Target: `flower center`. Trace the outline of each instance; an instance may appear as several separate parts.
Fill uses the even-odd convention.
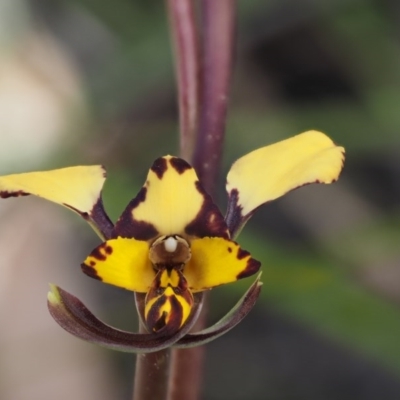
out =
[[[189,243],[184,239],[177,235],[159,237],[152,245],[149,252],[149,258],[156,272],[156,275],[146,296],[145,305],[145,317],[147,326],[149,330],[155,332],[169,325],[175,329],[180,329],[189,316],[193,305],[193,295],[187,286],[187,282],[182,272],[184,265],[191,259],[191,254]]]
[[[164,240],[164,246],[166,251],[172,253],[176,251],[178,243],[178,240],[174,237],[171,236]]]
[[[185,264],[191,259],[191,253],[189,243],[181,237],[177,235],[172,235],[170,236],[163,236],[157,239],[152,245],[149,252],[149,257],[152,264],[155,269],[158,270],[166,268],[171,269],[175,268],[182,269]]]

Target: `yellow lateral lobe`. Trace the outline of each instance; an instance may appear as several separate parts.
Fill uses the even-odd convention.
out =
[[[82,265],[83,272],[93,278],[98,279],[106,283],[130,290],[144,293],[148,291],[155,276],[152,266],[148,257],[149,250],[149,246],[147,242],[128,238],[120,238],[106,241],[92,251],[92,252],[85,260]]]
[[[344,158],[344,148],[335,145],[331,139],[321,132],[315,131],[309,131],[288,139],[256,150],[242,157],[233,164],[228,174],[226,187],[228,194],[237,189],[239,197],[238,205],[242,208],[242,217],[246,216],[263,203],[276,199],[291,190],[310,183],[331,183],[337,180],[343,166]]]
[[[221,238],[213,238],[208,237],[200,239],[196,239],[191,242],[191,248],[192,256],[189,262],[185,266],[183,272],[189,287],[193,292],[202,291],[223,284],[229,283],[256,273],[259,270],[261,263],[251,257],[250,253],[242,249],[236,242]]]
[[[89,213],[98,200],[105,180],[105,170],[101,165],[95,166],[78,166],[40,172],[33,172],[9,175],[0,177],[0,197],[4,198],[30,194],[34,195],[70,208],[81,213]]]

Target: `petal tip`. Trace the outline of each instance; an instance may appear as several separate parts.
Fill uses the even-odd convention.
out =
[[[50,286],[50,290],[47,295],[48,302],[53,305],[56,305],[60,303],[61,302],[61,298],[60,293],[57,286],[53,284],[50,283],[49,286]]]
[[[258,261],[253,258],[250,257],[247,261],[247,263],[246,268],[237,275],[237,279],[240,279],[248,277],[253,275],[258,272],[261,266],[261,262]]]
[[[337,181],[343,168],[345,157],[345,149],[341,146],[336,145],[327,135],[319,131],[311,130],[274,144],[260,148],[242,157],[233,164],[227,176],[228,208],[226,219],[232,235],[236,234],[259,206],[280,197],[291,190],[313,183],[320,183],[329,184]]]

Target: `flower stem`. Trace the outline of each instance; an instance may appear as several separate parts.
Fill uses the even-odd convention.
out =
[[[232,72],[235,29],[235,0],[202,0],[203,40],[203,57],[201,91],[202,93],[199,126],[193,158],[193,164],[203,185],[210,195],[214,194],[220,166],[226,121],[226,116],[229,88]]]
[[[167,396],[170,359],[170,349],[166,349],[157,352],[141,354],[137,354],[134,383],[133,396],[133,400],[165,400]],[[140,324],[139,333],[145,333],[148,331]]]
[[[176,69],[178,88],[179,117],[180,121],[180,153],[182,158],[189,160],[192,156],[198,120],[199,102],[199,54],[197,30],[192,0],[168,0],[168,7],[170,19],[170,24],[172,32],[172,39],[176,55]]]

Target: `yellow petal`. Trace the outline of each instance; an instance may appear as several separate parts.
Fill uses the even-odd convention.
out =
[[[81,214],[89,214],[99,199],[103,184],[105,180],[105,169],[101,166],[79,166],[40,172],[34,172],[17,174],[0,177],[0,197],[4,198],[11,197],[16,197],[31,194],[62,205],[67,207]]]
[[[156,160],[149,171],[146,182],[135,199],[133,199],[118,221],[115,227],[116,236],[133,237],[139,240],[149,240],[161,235],[180,235],[184,237],[228,236],[227,229],[224,219],[217,207],[212,201],[211,197],[204,191],[193,168],[185,161],[177,157],[165,156]]]
[[[102,282],[110,284],[130,290],[140,292],[147,292],[150,287],[155,276],[152,266],[148,257],[149,251],[149,246],[147,242],[124,238],[118,238],[106,241],[92,251],[92,252],[86,259],[82,265],[83,272],[91,277],[102,281]]]
[[[242,157],[233,164],[227,178],[227,189],[230,199],[228,208],[233,206],[231,202],[235,202],[234,207],[241,211],[241,217],[245,217],[264,203],[276,199],[291,190],[310,183],[323,183],[328,184],[337,180],[342,169],[344,160],[344,148],[337,146],[325,134],[315,131],[308,131],[294,137],[254,151]]]
[[[239,279],[247,277],[255,273],[259,270],[261,263],[251,257],[250,253],[245,250],[241,249],[237,243],[223,238],[213,238],[207,237],[200,239],[196,239],[192,241],[191,246],[192,257],[188,263],[184,267],[183,273],[188,283],[188,287],[194,292],[205,290],[219,285],[235,281]]]

